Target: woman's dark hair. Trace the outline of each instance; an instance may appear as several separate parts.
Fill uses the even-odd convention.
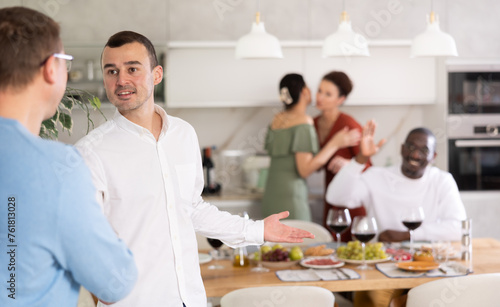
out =
[[[303,78],[300,74],[292,73],[284,76],[281,80],[279,85],[281,101],[284,103],[286,110],[290,109],[299,101],[300,95],[304,87],[306,87],[306,84]],[[290,98],[291,96],[291,101],[283,98],[283,88],[287,88]]]
[[[352,82],[348,76],[343,72],[339,71],[332,71],[324,76],[322,80],[328,81],[331,82],[336,85],[339,91],[339,97],[343,96],[347,97],[350,93],[352,90],[353,86]]]
[[[117,48],[129,43],[137,42],[143,45],[147,50],[151,65],[151,69],[154,69],[154,67],[158,66],[158,62],[154,46],[149,39],[142,35],[138,33],[131,31],[123,31],[115,34],[109,38],[107,43],[106,43],[105,47],[113,48]]]

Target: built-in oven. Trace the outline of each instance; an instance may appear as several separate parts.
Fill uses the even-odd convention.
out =
[[[484,65],[482,66],[452,67],[448,72],[448,116],[447,123],[448,145],[448,169],[455,179],[460,190],[465,191],[500,190],[500,67],[496,65]]]
[[[456,181],[460,191],[485,190],[500,190],[500,116],[494,115],[489,117],[481,116],[475,116],[449,117],[448,122],[452,127],[457,124],[461,125],[453,128],[448,127],[448,147],[449,157],[448,164],[449,170]]]

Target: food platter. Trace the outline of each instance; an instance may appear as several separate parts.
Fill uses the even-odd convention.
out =
[[[311,258],[307,258],[300,261],[300,265],[301,265],[307,268],[320,269],[329,269],[341,267],[345,264],[343,261],[339,261],[334,259],[331,257],[309,257]]]
[[[212,256],[211,256],[208,254],[202,253],[198,253],[199,261],[200,264],[202,264],[210,262],[212,260]]]
[[[407,271],[418,272],[423,272],[428,271],[439,268],[439,264],[435,262],[416,261],[412,261],[410,262],[401,262],[396,264],[397,267],[403,270]]]
[[[391,258],[390,256],[382,259],[380,259],[366,260],[365,263],[368,264],[374,264],[384,262],[391,260]],[[337,259],[346,263],[353,264],[363,264],[363,261],[361,260],[357,260],[338,258],[337,256]]]

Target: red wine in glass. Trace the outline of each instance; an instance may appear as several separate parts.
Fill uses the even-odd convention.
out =
[[[346,209],[336,209],[332,208],[328,212],[327,219],[326,223],[328,228],[333,231],[336,235],[337,243],[337,249],[340,245],[340,234],[344,231],[349,227],[351,223],[351,219],[349,211]]]
[[[408,228],[410,230],[414,230],[421,226],[421,225],[423,221],[403,221],[404,226]]]
[[[213,256],[214,260],[214,264],[211,265],[207,268],[212,270],[215,269],[222,269],[225,267],[217,263],[217,260],[220,259],[219,254],[219,249],[223,244],[223,242],[217,239],[209,238],[207,238],[208,243],[214,248],[213,252],[211,253]]]
[[[340,234],[344,232],[349,226],[348,224],[341,224],[337,225],[327,224],[328,228],[334,232]]]
[[[217,239],[209,238],[207,238],[208,243],[215,249],[216,249],[220,248],[223,244],[223,242]]]
[[[403,215],[401,219],[403,225],[409,229],[410,237],[410,254],[414,255],[414,237],[413,233],[415,229],[419,228],[423,222],[424,218],[424,209],[420,206],[415,207],[410,207],[405,209]]]
[[[366,264],[365,253],[365,243],[369,241],[375,237],[377,233],[378,229],[376,221],[374,217],[364,216],[356,216],[353,221],[351,231],[352,235],[358,240],[361,241],[362,249],[362,264],[356,268],[360,270],[368,270],[373,269]]]
[[[361,242],[366,243],[373,239],[376,235],[376,233],[354,233],[355,238]]]

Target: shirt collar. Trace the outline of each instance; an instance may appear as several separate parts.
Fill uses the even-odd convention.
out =
[[[118,126],[129,132],[139,136],[143,136],[146,134],[152,134],[147,129],[143,127],[132,122],[125,117],[116,109],[113,119]],[[167,114],[165,110],[159,106],[155,104],[154,107],[155,112],[159,114],[162,120],[162,127],[161,132],[159,138],[161,138],[166,132],[168,128],[168,119]]]

